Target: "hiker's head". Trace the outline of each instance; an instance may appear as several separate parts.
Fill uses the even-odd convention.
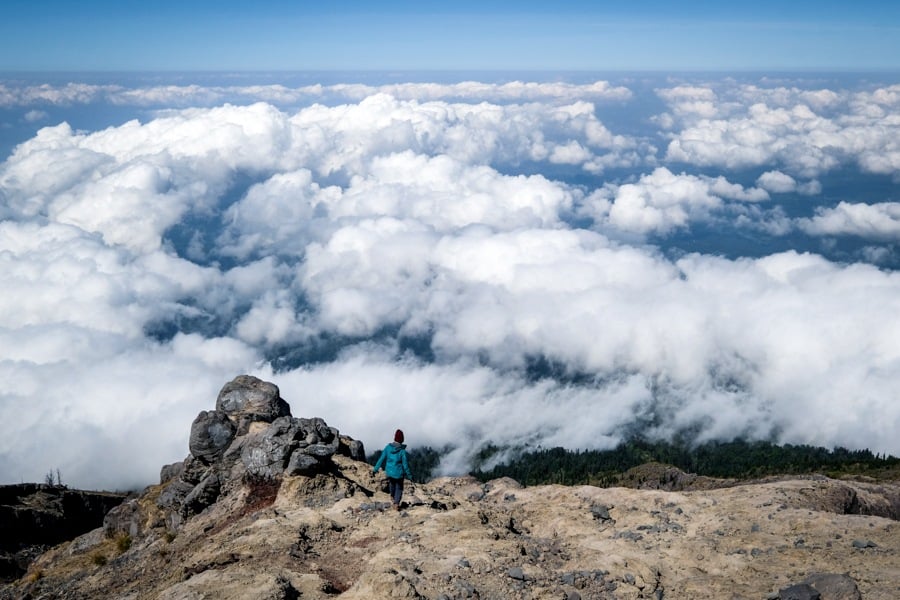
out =
[[[403,443],[404,439],[404,435],[402,430],[398,429],[397,429],[394,435],[394,441],[398,443]]]

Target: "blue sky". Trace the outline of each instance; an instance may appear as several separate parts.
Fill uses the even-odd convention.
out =
[[[5,2],[0,27],[0,71],[102,70],[354,70],[503,69],[630,70],[754,69],[893,70],[900,68],[900,2],[867,0],[855,2],[814,1],[733,3],[704,1],[674,3],[661,1],[629,2],[363,2],[350,0],[322,3],[270,0],[252,3],[231,1],[159,2],[109,1],[79,2],[14,0]]]

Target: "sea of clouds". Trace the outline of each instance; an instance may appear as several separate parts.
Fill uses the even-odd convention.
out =
[[[122,488],[152,483],[162,465],[185,457],[190,423],[200,410],[211,409],[223,383],[246,372],[277,383],[296,416],[318,416],[375,450],[401,426],[411,444],[450,449],[443,472],[461,472],[483,444],[606,449],[634,432],[661,438],[689,431],[700,441],[738,436],[900,453],[900,275],[891,268],[900,238],[900,84],[830,89],[716,79],[700,83],[662,80],[649,91],[659,108],[645,119],[647,134],[601,118],[604,106],[626,111],[638,94],[627,85],[590,83],[426,83],[234,86],[0,83],[0,107],[35,129],[0,164],[0,481],[40,481],[58,468],[65,483],[81,487]],[[861,248],[850,261],[793,249],[741,257],[717,252],[671,252],[666,241],[701,227],[783,238],[856,239]],[[56,108],[78,106],[151,108],[149,116],[85,130],[50,120]],[[863,187],[867,177],[892,178],[887,194],[828,199],[798,217],[790,208],[828,195],[827,176],[851,171]]]

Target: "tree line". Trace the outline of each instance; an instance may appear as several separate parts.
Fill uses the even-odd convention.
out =
[[[656,441],[632,439],[608,450],[572,450],[556,447],[512,452],[512,458],[501,464],[492,464],[493,459],[510,450],[488,445],[477,454],[472,475],[482,481],[503,477],[510,477],[525,485],[552,484],[614,486],[623,472],[646,463],[657,462],[671,465],[688,473],[716,478],[749,479],[772,475],[789,475],[819,473],[834,477],[849,475],[865,475],[877,478],[900,478],[900,458],[885,454],[874,453],[867,449],[853,450],[841,447],[830,449],[807,445],[777,444],[765,441],[713,441],[697,444],[675,441]],[[408,453],[415,480],[421,482],[429,480],[445,452],[428,447],[412,448]],[[378,456],[377,452],[369,459],[373,464]]]

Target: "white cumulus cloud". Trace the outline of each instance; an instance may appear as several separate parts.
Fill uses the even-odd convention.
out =
[[[805,231],[813,235],[852,235],[871,239],[900,240],[900,203],[892,202],[869,204],[841,202],[835,207],[831,208],[818,209],[813,217],[799,220],[799,226]]]
[[[621,231],[640,234],[666,234],[678,229],[688,228],[692,222],[709,221],[726,209],[726,200],[757,202],[770,199],[765,190],[758,188],[747,188],[730,182],[721,176],[715,178],[674,173],[664,167],[659,167],[649,174],[641,176],[637,182],[620,185],[608,185],[590,195],[584,202],[582,212],[596,221],[599,226],[607,225]]]
[[[828,90],[802,90],[794,88],[761,88],[754,86],[739,86],[734,88],[703,93],[702,89],[678,87],[658,91],[659,96],[667,102],[669,110],[661,120],[673,132],[665,156],[668,161],[729,168],[775,167],[792,175],[811,178],[847,164],[856,164],[865,171],[896,176],[900,170],[900,125],[896,86],[880,88],[872,92],[835,92]]]
[[[669,252],[646,244],[648,238],[722,222],[791,227],[783,213],[762,214],[769,195],[814,185],[824,156],[845,163],[879,147],[868,129],[879,124],[891,133],[891,90],[848,98],[819,93],[798,110],[794,90],[747,107],[738,95],[687,87],[660,94],[669,102],[691,102],[669,115],[675,124],[702,114],[672,141],[709,126],[735,148],[734,163],[766,165],[754,186],[731,176],[653,169],[651,145],[598,119],[594,100],[626,94],[606,87],[456,86],[411,85],[360,91],[361,99],[289,109],[264,102],[185,108],[95,131],[76,131],[66,123],[44,128],[19,146],[0,166],[0,481],[38,480],[57,467],[70,485],[120,487],[151,483],[162,464],[185,457],[190,422],[199,410],[212,408],[218,388],[239,373],[250,372],[277,383],[297,416],[317,416],[373,447],[399,425],[414,443],[455,448],[443,469],[464,470],[467,458],[483,443],[608,448],[639,424],[657,435],[699,430],[701,439],[749,435],[797,443],[836,444],[897,453],[900,410],[891,400],[900,381],[900,280],[894,272],[790,251],[749,259]],[[801,224],[808,233],[895,240],[897,216],[893,203],[827,206]],[[808,169],[799,166],[793,149],[777,150],[780,135],[819,148]],[[824,131],[847,141],[852,118],[862,129],[854,151],[825,144]],[[696,138],[695,155],[728,161]],[[628,167],[630,176],[606,179],[601,174]],[[568,182],[554,176],[555,169],[579,175]],[[745,161],[747,148],[759,153],[759,163]],[[867,255],[884,258],[871,240]],[[68,96],[94,93],[75,86]]]

